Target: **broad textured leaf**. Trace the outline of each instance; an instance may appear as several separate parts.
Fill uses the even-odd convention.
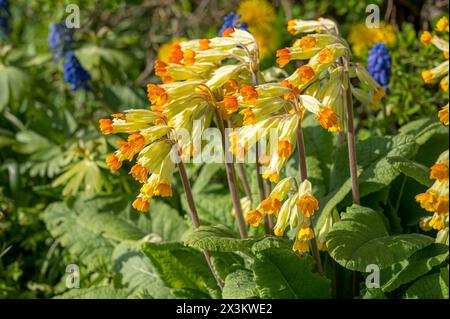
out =
[[[330,281],[326,278],[318,274],[313,272],[314,264],[314,260],[308,254],[302,257],[288,250],[274,249],[268,249],[259,253],[253,267],[255,275],[255,279],[261,298],[281,298],[285,299],[302,298],[308,299],[313,298],[329,298],[331,293]]]
[[[440,272],[428,275],[420,278],[414,284],[410,286],[406,292],[406,298],[411,299],[449,299],[448,288],[448,267],[443,267]]]
[[[244,259],[238,255],[234,253],[220,252],[216,252],[211,254],[211,258],[212,264],[217,274],[223,282],[227,276],[231,273],[238,269],[244,268]]]
[[[224,299],[244,299],[259,298],[259,292],[257,288],[256,284],[254,280],[254,276],[252,271],[244,269],[240,269],[230,274],[226,277],[224,286],[222,294]]]
[[[239,236],[224,225],[218,225],[214,226],[201,226],[192,233],[185,241],[185,245],[199,249],[204,249],[212,251],[230,252],[239,251],[249,251],[254,243],[259,239],[252,238],[244,239],[240,239]]]
[[[112,257],[114,261],[114,270],[120,277],[120,281],[123,286],[134,293],[135,292],[143,291],[155,298],[169,298],[173,297],[170,292],[170,289],[165,286],[161,279],[148,258],[141,250],[141,243],[137,242],[124,242],[115,247]]]
[[[448,258],[449,253],[448,246],[441,244],[433,244],[413,254],[406,262],[402,270],[397,273],[382,287],[383,291],[388,292],[392,291],[404,284],[408,283],[429,272],[432,268],[441,264]]]
[[[431,179],[430,181],[429,174],[429,168],[421,164],[405,158],[400,156],[387,157],[388,162],[391,164],[402,173],[409,177],[413,178],[418,182],[430,188],[433,183]]]
[[[218,297],[218,287],[213,276],[210,271],[202,253],[192,248],[186,247],[178,243],[164,244],[157,244],[147,243],[142,246],[143,252],[149,257],[165,284],[171,288],[180,289],[188,289],[197,290],[203,294],[210,294],[211,297]]]
[[[49,205],[42,216],[47,228],[52,236],[59,239],[61,245],[69,250],[69,252],[80,260],[91,269],[95,269],[99,267],[103,264],[110,264],[111,257],[114,245],[114,241],[103,237],[98,233],[84,227],[78,223],[78,216],[76,212],[68,208],[66,204],[58,202]]]
[[[346,213],[342,213],[341,220],[333,226],[327,237],[327,245],[330,254],[339,264],[348,269],[365,272],[368,265],[373,264],[377,265],[382,269],[409,257],[416,251],[434,242],[433,238],[419,234],[406,234],[390,236],[381,215],[372,209],[356,205],[348,208]]]

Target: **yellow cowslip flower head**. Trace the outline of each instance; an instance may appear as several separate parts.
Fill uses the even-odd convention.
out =
[[[448,104],[442,108],[439,112],[439,119],[444,125],[448,126],[449,124],[449,104]]]
[[[449,180],[449,153],[450,152],[446,151],[445,152],[441,154],[436,162],[430,169],[430,179],[435,179],[441,182],[448,182]]]
[[[299,197],[297,201],[296,200],[296,204],[299,208],[301,212],[304,216],[309,218],[309,217],[313,216],[314,212],[318,210],[319,208],[319,203],[317,199],[312,195],[312,187],[311,183],[307,180],[306,180],[301,183],[301,184],[298,191]]]
[[[241,15],[241,20],[247,24],[249,32],[254,36],[259,46],[261,59],[269,57],[275,50],[279,42],[278,33],[273,31],[275,27],[276,19],[276,11],[269,1],[265,0],[245,0],[240,2],[237,11],[237,13]]]
[[[420,41],[424,44],[427,45],[431,43],[433,39],[433,35],[428,31],[424,31],[421,35],[420,37]]]
[[[306,223],[304,221],[301,225],[297,235],[297,238],[302,241],[307,241],[314,238],[314,233],[313,229]]]
[[[326,242],[326,238],[333,225],[334,225],[337,220],[339,220],[339,215],[336,210],[332,213],[327,216],[324,223],[320,229],[319,229],[316,242],[317,242],[318,248],[321,251],[326,251],[327,249]]]
[[[348,39],[349,42],[352,48],[352,52],[358,57],[360,57],[369,49],[373,47],[376,43],[381,42],[385,43],[389,47],[395,46],[396,40],[396,27],[392,25],[381,22],[379,28],[368,28],[365,23],[355,24],[357,25],[352,26]]]
[[[445,16],[444,16],[440,18],[436,24],[436,28],[435,26],[436,31],[443,32],[449,32],[449,21],[447,17]]]
[[[443,39],[438,36],[434,35],[427,31],[425,31],[421,37],[421,41],[425,44],[432,44],[442,52],[446,61],[442,62],[431,70],[424,70],[421,74],[424,82],[428,84],[432,83],[436,80],[442,78],[440,81],[440,86],[443,91],[448,92],[449,75],[449,63],[448,59],[449,53],[449,43],[447,40]],[[438,22],[436,26],[436,30],[441,32],[448,31],[448,18],[443,16]],[[439,112],[438,116],[441,122],[448,126],[448,103],[447,106],[442,108]]]
[[[320,110],[320,111],[316,116],[316,118],[320,123],[322,127],[326,129],[330,132],[339,132],[343,130],[343,128],[340,122],[340,120],[337,114],[331,109],[327,108],[324,108]]]
[[[447,76],[443,78],[440,82],[440,86],[443,91],[445,92],[449,92],[449,77],[447,74]]]
[[[295,207],[295,201],[297,197],[297,195],[296,195],[289,197],[283,204],[277,217],[277,220],[273,230],[274,234],[279,237],[283,236],[286,228],[288,225],[290,217],[292,212]]]
[[[426,231],[434,229],[439,231],[436,242],[444,243],[448,244],[449,206],[449,151],[447,150],[440,155],[435,163],[430,170],[430,178],[435,180],[434,184],[425,192],[416,196],[416,200],[424,209],[433,215],[422,218],[419,222],[419,226]]]
[[[178,44],[183,41],[184,41],[188,40],[185,38],[177,38],[179,39],[174,39],[163,44],[158,48],[157,57],[160,60],[166,63],[169,63],[170,60],[171,50],[174,44]]]
[[[245,215],[246,222],[250,224],[251,226],[255,227],[259,226],[260,223],[264,217],[264,214],[257,210],[249,210]]]
[[[304,241],[297,239],[296,239],[293,246],[292,250],[295,252],[305,253],[309,251],[309,241]]]
[[[293,182],[293,178],[289,177],[280,181],[274,188],[267,198],[260,203],[256,209],[257,210],[265,214],[273,214],[277,217],[281,209],[282,202],[285,198],[289,192]]]

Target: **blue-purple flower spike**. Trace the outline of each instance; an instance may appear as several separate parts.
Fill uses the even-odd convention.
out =
[[[11,15],[10,8],[10,4],[9,0],[0,0],[0,37],[4,37],[7,38],[9,34],[10,30],[10,19]]]
[[[224,23],[219,32],[219,36],[222,36],[223,33],[226,29],[231,28],[235,28],[242,29],[248,31],[248,28],[247,23],[243,22],[240,22],[239,20],[241,16],[240,14],[236,14],[232,12],[225,16],[224,19]]]
[[[367,64],[367,68],[369,72],[376,82],[388,93],[389,93],[388,85],[390,81],[391,77],[391,72],[392,62],[389,51],[388,47],[383,43],[379,42],[369,51],[369,56]]]
[[[50,48],[51,53],[55,55],[54,61],[59,61],[63,55],[67,52],[72,49],[73,39],[73,30],[69,29],[62,23],[54,23],[49,26],[49,32],[48,41]]]
[[[91,76],[82,66],[76,57],[73,51],[68,51],[65,56],[64,69],[64,80],[71,85],[71,90],[75,91],[81,88],[86,91],[90,89],[89,81],[91,80]]]

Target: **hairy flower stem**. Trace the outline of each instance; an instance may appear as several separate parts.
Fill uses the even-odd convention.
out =
[[[178,164],[179,172],[182,182],[186,196],[188,204],[193,225],[196,230],[200,226],[200,222],[196,208],[191,188],[184,164],[181,160]],[[223,289],[224,284],[216,272],[213,265],[212,265],[210,252],[204,249],[203,253],[210,269],[219,287]]]
[[[236,217],[241,238],[247,238],[247,230],[240,201],[239,193],[238,192],[236,176],[233,163],[230,163],[227,158],[226,140],[224,124],[222,117],[216,109],[216,115],[218,126],[222,136],[222,146],[225,157],[225,165],[228,183],[229,189],[231,196]]]
[[[348,81],[348,86],[346,94],[346,102],[347,124],[347,137],[348,143],[349,163],[350,173],[352,184],[352,192],[353,202],[356,204],[360,204],[360,200],[359,185],[357,171],[356,145],[354,124],[353,103],[350,79],[347,75]],[[344,67],[348,76],[349,70],[349,63],[347,58],[342,59],[344,63]]]
[[[306,157],[305,147],[303,133],[300,125],[297,130],[297,142],[299,161],[301,180],[302,182],[308,178],[307,172]],[[311,240],[311,251],[314,258],[316,262],[316,267],[317,271],[321,274],[324,272],[319,251],[317,243],[315,236]],[[312,218],[310,218],[310,225],[314,233],[314,228]]]

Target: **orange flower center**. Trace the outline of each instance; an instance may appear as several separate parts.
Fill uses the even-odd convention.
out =
[[[99,121],[101,133],[106,135],[110,134],[114,132],[113,127],[113,121],[110,119],[100,119]]]
[[[305,84],[312,80],[315,76],[315,73],[312,67],[305,65],[300,67],[296,71],[300,79],[301,83]]]
[[[297,200],[296,204],[300,209],[304,216],[309,217],[311,217],[314,213],[316,211],[319,209],[319,203],[317,199],[315,197],[308,194],[304,194],[301,198]]]
[[[316,117],[319,121],[322,127],[326,129],[331,132],[342,131],[342,127],[340,123],[339,124],[339,119],[338,115],[331,109],[327,108],[326,109],[322,109]]]
[[[283,67],[290,62],[291,58],[291,54],[289,49],[288,48],[284,48],[284,49],[277,50],[276,54],[277,58],[276,62],[277,62],[280,67]]]
[[[209,39],[203,39],[199,40],[199,50],[208,50],[210,47],[209,46],[211,42]]]
[[[139,164],[136,164],[131,168],[130,173],[136,180],[142,183],[146,182],[147,178],[148,171],[147,170],[145,167]]]
[[[122,162],[119,158],[119,157],[113,154],[107,156],[106,161],[107,166],[109,167],[112,172],[116,171],[122,166]]]

